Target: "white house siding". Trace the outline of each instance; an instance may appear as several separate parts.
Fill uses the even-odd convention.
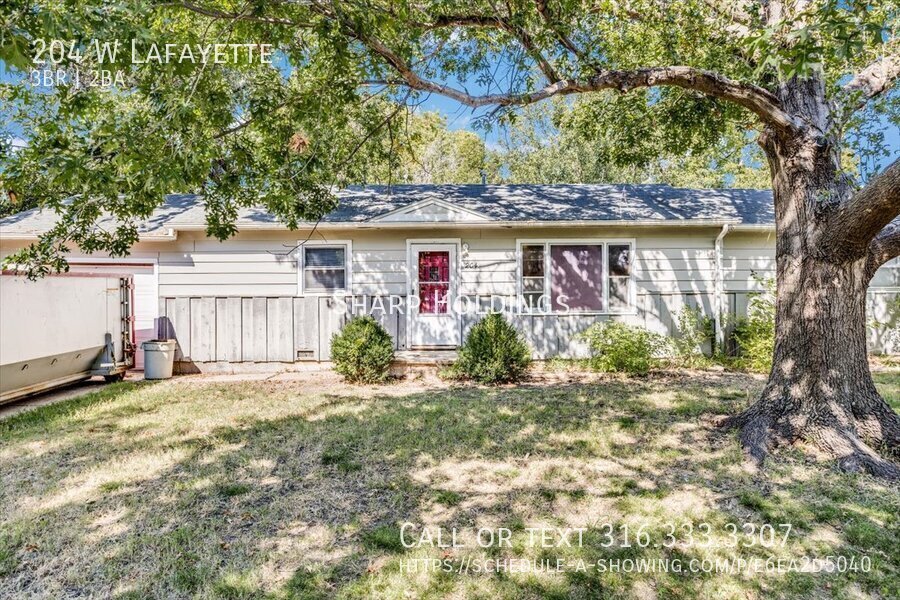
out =
[[[717,227],[556,227],[480,228],[469,226],[462,228],[319,229],[312,239],[352,241],[352,293],[357,296],[406,296],[407,240],[456,239],[469,249],[460,256],[460,294],[514,298],[516,291],[516,240],[576,238],[633,239],[635,243],[636,308],[633,314],[616,316],[521,316],[513,319],[529,339],[538,357],[581,354],[586,350],[574,335],[594,322],[614,318],[664,333],[673,333],[673,320],[684,305],[699,306],[708,315],[713,314],[715,282],[715,239],[721,230]],[[247,232],[225,242],[212,241],[199,232],[179,232],[177,240],[169,242],[143,242],[134,247],[134,256],[158,261],[159,314],[179,341],[179,357],[196,362],[256,362],[328,359],[330,337],[349,317],[344,307],[325,297],[298,297],[296,260],[289,251],[310,232]],[[743,314],[750,294],[761,290],[750,274],[774,275],[774,236],[763,231],[730,231],[723,242],[724,309]],[[900,270],[895,264],[880,270],[868,297],[873,318],[887,320],[887,307],[900,288]],[[401,348],[405,347],[405,318],[380,317]],[[894,351],[887,326],[873,329],[873,350]],[[23,243],[0,239],[0,254],[5,256]],[[478,317],[465,319],[464,330]]]
[[[297,295],[297,266],[294,257],[288,253],[297,240],[295,235],[242,235],[224,242],[207,238],[201,233],[181,232],[175,242],[140,244],[148,249],[158,246],[160,296],[165,297],[290,296]]]
[[[738,315],[745,315],[750,297],[764,290],[761,282],[775,277],[775,245],[774,232],[732,232],[725,237],[723,251],[723,263],[727,312]],[[893,308],[900,292],[900,261],[895,259],[889,262],[877,271],[870,284],[867,297],[868,329],[869,348],[873,353],[893,354],[900,351],[900,324]]]

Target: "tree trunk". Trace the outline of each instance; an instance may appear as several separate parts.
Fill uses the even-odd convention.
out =
[[[776,218],[776,334],[773,366],[760,399],[746,411],[728,420],[727,425],[741,428],[741,442],[748,453],[760,464],[773,446],[801,441],[814,445],[838,461],[845,470],[861,470],[892,479],[900,478],[900,467],[881,457],[869,443],[896,456],[900,447],[900,418],[878,394],[869,370],[866,342],[866,293],[870,278],[866,255],[843,254],[820,244],[828,210],[852,193],[852,188],[841,180],[838,154],[823,138],[783,139],[768,131],[760,138],[772,171]]]
[[[838,459],[842,469],[865,471],[894,479],[900,476],[898,467],[880,457],[867,443],[896,453],[900,443],[900,419],[876,391],[868,365],[865,334],[865,301],[868,278],[862,261],[834,265],[811,257],[796,261],[790,256],[782,255],[777,258],[776,338],[773,364],[768,381],[758,402],[733,420],[733,424],[741,427],[741,441],[747,451],[760,463],[774,445],[806,441]]]

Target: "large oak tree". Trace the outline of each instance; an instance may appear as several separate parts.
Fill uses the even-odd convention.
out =
[[[6,188],[61,211],[60,225],[15,260],[39,273],[62,266],[59,255],[72,242],[86,249],[124,253],[136,239],[135,222],[159,204],[164,192],[195,190],[206,194],[210,233],[227,237],[238,206],[262,202],[293,227],[333,207],[328,185],[354,180],[353,165],[366,158],[368,140],[393,133],[399,109],[433,95],[445,96],[493,118],[555,96],[624,94],[622,101],[607,101],[623,118],[605,118],[608,128],[634,128],[634,107],[642,107],[674,127],[670,143],[716,138],[728,123],[753,124],[771,171],[777,230],[777,336],[772,370],[759,402],[727,423],[739,428],[747,453],[761,461],[775,444],[807,441],[830,453],[844,467],[900,479],[900,468],[887,456],[900,454],[900,418],[878,395],[869,372],[865,339],[865,294],[875,269],[900,253],[900,163],[895,161],[861,188],[846,161],[848,140],[873,127],[874,111],[897,106],[889,90],[900,72],[897,4],[888,0],[423,0],[233,0],[120,1],[13,0],[2,17],[2,58],[26,69],[38,38],[72,39],[87,49],[91,38],[135,40],[141,49],[153,42],[255,41],[278,45],[278,64],[185,65],[119,64],[128,77],[116,90],[66,85],[47,91],[17,83],[4,85],[2,111],[29,144],[5,156],[2,170]],[[100,59],[87,53],[80,62],[63,60],[66,70],[87,70]],[[95,225],[102,213],[114,216],[120,225],[113,231]]]

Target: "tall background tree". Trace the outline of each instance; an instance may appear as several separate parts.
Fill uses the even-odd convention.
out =
[[[86,50],[92,38],[132,40],[142,51],[152,43],[267,42],[280,49],[275,64],[130,63],[124,56],[116,60],[126,77],[115,89],[70,84],[39,91],[19,82],[3,85],[3,121],[17,124],[28,146],[3,158],[4,188],[61,211],[61,223],[34,246],[13,258],[37,274],[63,265],[59,255],[73,242],[84,249],[124,253],[136,238],[135,223],[159,204],[165,191],[194,190],[205,194],[210,234],[230,236],[237,206],[262,203],[293,227],[333,207],[330,186],[361,179],[360,166],[384,151],[385,143],[365,143],[384,134],[391,150],[406,107],[438,94],[479,111],[484,123],[508,117],[516,108],[563,96],[587,97],[576,117],[586,130],[612,136],[613,164],[641,163],[649,146],[682,156],[699,154],[722,142],[734,128],[752,127],[770,169],[776,216],[777,330],[773,370],[758,402],[728,423],[739,428],[748,454],[761,462],[773,445],[806,440],[837,458],[842,466],[900,479],[900,468],[888,458],[900,454],[900,419],[877,394],[869,372],[864,333],[866,287],[876,268],[900,253],[900,163],[894,161],[862,187],[845,158],[855,150],[858,167],[873,164],[859,149],[889,123],[897,127],[896,97],[888,93],[899,73],[897,2],[842,0],[631,0],[470,0],[466,1],[318,0],[284,1],[14,0],[3,5],[2,57],[7,64],[27,68],[39,39],[73,39]],[[88,72],[101,58],[87,51],[78,59],[62,57],[60,68]],[[101,214],[113,215],[121,225],[114,232],[94,225]]]
[[[708,143],[672,145],[671,140],[679,138],[678,133],[669,131],[661,124],[657,109],[645,101],[636,107],[641,112],[623,121],[619,108],[620,98],[604,94],[597,97],[557,98],[546,102],[525,106],[519,111],[509,114],[500,125],[498,147],[488,153],[488,171],[497,183],[663,183],[681,187],[708,188],[767,188],[770,184],[768,169],[761,151],[754,141],[754,134],[739,123],[730,123],[720,138]]]

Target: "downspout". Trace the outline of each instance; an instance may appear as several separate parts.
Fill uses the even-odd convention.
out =
[[[724,278],[723,255],[723,241],[730,229],[730,224],[725,224],[716,238],[714,246],[715,261],[714,302],[714,319],[715,351],[724,352],[725,346],[725,334],[723,325],[724,301]]]

